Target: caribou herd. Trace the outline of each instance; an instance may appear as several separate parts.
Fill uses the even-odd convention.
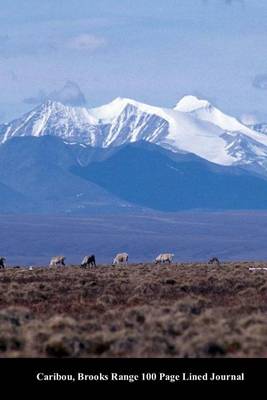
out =
[[[128,253],[124,252],[122,253],[118,253],[114,258],[112,264],[114,266],[116,265],[127,266],[129,257]],[[166,263],[171,264],[174,256],[174,254],[170,253],[163,253],[156,257],[154,261],[156,265],[158,263],[162,264]],[[83,258],[80,265],[81,268],[96,267],[96,260],[95,255],[91,254],[93,255],[88,255]],[[65,256],[55,256],[51,258],[49,265],[50,268],[59,267],[64,267],[66,258]],[[4,269],[6,265],[6,260],[4,257],[0,257],[0,269]]]
[[[155,258],[154,263],[157,264],[170,264],[173,262],[174,254],[172,253],[161,253]],[[112,266],[118,265],[123,266],[127,266],[129,257],[128,253],[119,253],[113,258]],[[80,266],[82,268],[91,268],[96,267],[96,259],[94,253],[89,256],[85,256],[82,260]],[[55,256],[50,259],[49,268],[61,267],[65,267],[66,265],[65,261],[67,257],[61,256]],[[219,259],[216,257],[212,257],[208,262],[208,264],[212,264],[215,266],[221,266]],[[6,257],[0,257],[0,269],[6,269]],[[30,267],[29,269],[31,270],[34,268]],[[21,268],[19,267],[13,267],[16,268]]]
[[[161,253],[155,258],[154,263],[157,264],[170,264],[173,262],[174,254],[172,253]],[[118,265],[121,266],[127,266],[129,257],[128,253],[124,252],[123,253],[119,253],[113,258],[112,266]],[[80,265],[81,268],[89,268],[96,267],[96,260],[95,255],[91,254],[93,255],[88,255],[83,258]],[[66,258],[65,256],[53,256],[49,264],[49,268],[62,267],[66,266],[65,262]],[[213,258],[209,260],[208,264],[212,264],[216,266],[220,266],[220,262],[217,257],[213,257]],[[6,265],[6,257],[0,257],[0,269],[5,269]],[[32,270],[32,266],[28,269]],[[14,268],[19,268],[18,266]]]

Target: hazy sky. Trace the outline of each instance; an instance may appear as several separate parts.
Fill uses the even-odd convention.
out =
[[[267,118],[267,0],[80,0],[3,0],[0,11],[0,121],[6,120],[30,109],[47,94],[62,88],[67,81],[75,82],[81,89],[89,106],[96,106],[110,101],[117,96],[129,97],[156,105],[174,106],[184,94],[195,94],[208,99],[225,111],[240,117],[248,115],[259,120]]]

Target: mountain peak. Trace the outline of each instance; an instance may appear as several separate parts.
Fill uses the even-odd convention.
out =
[[[144,104],[130,98],[122,97],[117,97],[108,104],[116,107],[116,106],[121,109],[122,108],[126,107],[128,105],[137,106]]]
[[[137,106],[135,105],[139,104],[133,100],[126,98],[118,97],[114,99],[111,102],[104,105],[96,108],[90,109],[90,112],[98,119],[102,121],[110,122],[119,116],[123,109],[129,105]]]
[[[200,109],[206,108],[210,108],[212,106],[211,105],[207,100],[199,99],[198,97],[190,95],[186,95],[188,96],[184,96],[177,104],[174,109],[178,111],[185,112],[191,112]]]

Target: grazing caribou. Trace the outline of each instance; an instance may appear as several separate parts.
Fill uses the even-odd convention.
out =
[[[62,256],[56,256],[52,257],[52,258],[50,262],[49,267],[61,267],[65,266],[65,261],[66,257]]]
[[[167,263],[171,264],[173,260],[174,254],[170,253],[165,253],[158,255],[155,260],[155,263],[158,264],[158,263],[161,264]]]
[[[81,264],[81,268],[94,267],[96,267],[95,255],[91,255],[89,256],[85,256],[82,261]]]
[[[4,269],[6,267],[5,263],[6,259],[5,257],[0,257],[0,269]]]
[[[221,265],[219,259],[216,257],[211,258],[208,262],[208,264],[210,264],[214,265],[219,266]]]
[[[126,253],[118,253],[114,259],[112,264],[113,266],[116,265],[125,265],[125,267],[128,263],[128,254]]]

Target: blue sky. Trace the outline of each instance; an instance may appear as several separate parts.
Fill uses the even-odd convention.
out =
[[[225,111],[248,120],[267,120],[267,2],[263,0],[81,0],[11,0],[0,10],[0,121],[8,120],[34,107],[26,99],[42,97],[42,93],[48,94],[63,87],[67,81],[75,82],[81,89],[89,107],[106,103],[119,96],[129,97],[155,105],[172,106],[185,94],[193,94],[206,98]]]

